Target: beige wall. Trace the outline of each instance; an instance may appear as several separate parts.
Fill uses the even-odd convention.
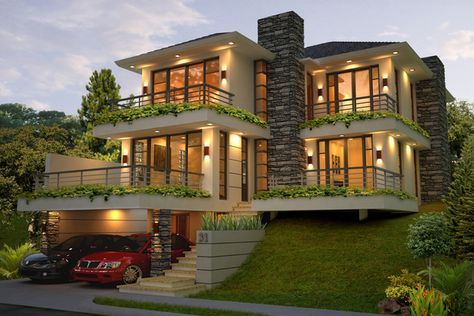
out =
[[[59,228],[60,242],[75,235],[86,234],[110,234],[127,235],[135,233],[147,233],[147,210],[143,209],[129,210],[118,210],[93,210],[87,211],[83,210],[71,211],[63,211],[59,212],[60,220]]]
[[[227,199],[236,202],[241,200],[241,174],[242,176],[241,167],[241,136],[237,134],[233,133],[229,133],[228,148],[228,157],[227,180]]]

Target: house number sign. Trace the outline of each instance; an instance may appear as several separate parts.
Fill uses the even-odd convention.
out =
[[[208,243],[208,233],[206,232],[199,232],[198,235],[198,243]]]

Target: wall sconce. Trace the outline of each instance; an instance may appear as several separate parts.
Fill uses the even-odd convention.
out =
[[[208,146],[204,146],[204,157],[209,157],[210,153],[210,147]]]
[[[307,164],[309,165],[313,164],[313,156],[307,156]]]
[[[122,155],[122,163],[124,164],[128,164],[128,155]]]
[[[142,94],[148,94],[148,86],[146,83],[142,88]]]
[[[227,71],[228,70],[224,69],[222,70],[221,71],[221,79],[226,79],[227,77]]]
[[[378,149],[376,151],[376,159],[378,160],[380,159],[381,161],[382,157],[382,150]]]
[[[323,89],[322,88],[318,88],[317,91],[317,97],[320,98],[323,96]]]
[[[382,81],[383,87],[388,87],[388,78],[383,78]]]

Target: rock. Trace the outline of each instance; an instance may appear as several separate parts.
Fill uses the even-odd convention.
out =
[[[401,306],[395,299],[391,298],[386,298],[383,300],[378,304],[379,312],[383,314],[394,314],[400,311],[401,310]]]

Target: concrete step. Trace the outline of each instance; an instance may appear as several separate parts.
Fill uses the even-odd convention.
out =
[[[126,293],[139,294],[150,295],[167,296],[182,297],[194,294],[207,289],[206,285],[193,285],[185,286],[174,288],[169,288],[150,286],[138,284],[132,284],[128,285],[119,285],[118,287],[120,293]]]
[[[242,208],[251,208],[251,204],[249,203],[244,203],[241,202],[237,203],[235,207]]]
[[[177,271],[196,271],[196,264],[186,263],[172,263],[172,270]]]
[[[185,257],[186,258],[196,258],[197,253],[195,252],[197,251],[184,251]]]
[[[195,266],[197,258],[195,257],[192,258],[188,257],[181,257],[179,258],[178,259],[179,263],[180,263],[194,264]]]
[[[196,270],[192,271],[184,270],[176,270],[172,269],[174,270],[165,270],[164,272],[166,277],[170,277],[187,278],[195,278],[196,276]]]
[[[171,288],[181,288],[186,286],[190,286],[195,284],[195,279],[193,278],[172,277],[166,276],[159,276],[157,277],[142,278],[138,283],[139,285],[144,286],[152,287]]]

